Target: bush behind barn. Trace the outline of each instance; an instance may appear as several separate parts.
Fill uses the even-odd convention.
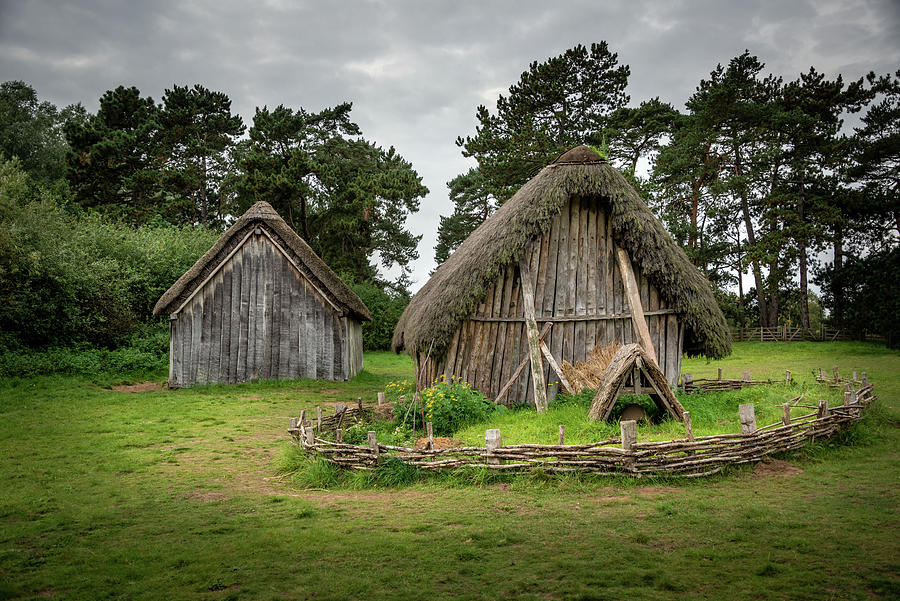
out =
[[[133,337],[155,323],[159,328],[163,320],[150,319],[150,310],[161,294],[214,243],[219,233],[201,228],[179,227],[159,221],[136,228],[96,214],[71,212],[63,194],[34,186],[15,161],[0,162],[0,350],[7,351],[51,347],[80,347],[113,348],[133,341]]]

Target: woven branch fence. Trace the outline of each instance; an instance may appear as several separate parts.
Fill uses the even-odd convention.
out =
[[[353,445],[341,443],[341,431],[335,430],[335,441],[320,437],[326,426],[324,419],[321,427],[304,419],[291,418],[289,432],[304,451],[346,468],[361,470],[371,469],[389,457],[424,470],[472,468],[517,472],[535,470],[550,472],[577,472],[604,475],[670,475],[684,477],[700,477],[716,474],[727,466],[756,462],[769,455],[797,449],[812,441],[827,438],[839,430],[859,420],[863,409],[877,399],[864,375],[861,389],[845,391],[843,406],[828,407],[827,401],[820,401],[814,412],[798,417],[790,416],[791,404],[784,404],[784,417],[780,421],[757,429],[752,404],[740,405],[741,433],[693,437],[689,413],[685,413],[686,439],[638,443],[636,421],[621,422],[622,436],[594,443],[563,445],[564,429],[560,426],[560,445],[535,444],[502,445],[499,430],[487,430],[485,446],[434,449],[432,441],[425,450],[379,444],[373,431],[369,431],[368,445]]]

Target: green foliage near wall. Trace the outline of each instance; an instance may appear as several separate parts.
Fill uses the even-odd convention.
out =
[[[370,281],[361,283],[347,282],[350,287],[368,307],[372,315],[372,321],[363,323],[363,345],[365,350],[389,350],[394,329],[402,313],[410,299],[409,293],[404,290],[399,292]]]
[[[174,226],[158,220],[136,229],[97,214],[68,212],[63,198],[35,185],[14,160],[0,164],[0,333],[0,345],[5,348],[81,345],[112,347],[122,344],[147,320],[154,302],[215,240],[218,234],[204,229]]]

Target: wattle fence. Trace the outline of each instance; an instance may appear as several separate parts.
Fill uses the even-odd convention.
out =
[[[686,435],[685,439],[655,442],[638,442],[636,422],[621,422],[622,436],[593,443],[570,445],[563,444],[564,428],[560,427],[559,445],[533,444],[503,445],[499,430],[487,430],[485,447],[475,446],[435,449],[431,436],[425,450],[379,444],[374,431],[369,432],[368,445],[350,445],[341,442],[342,430],[331,425],[351,417],[361,419],[369,409],[344,409],[344,416],[323,418],[320,411],[314,425],[304,417],[291,419],[289,432],[304,451],[346,468],[361,470],[371,469],[390,457],[424,470],[439,470],[474,468],[517,472],[532,470],[561,473],[572,472],[640,477],[646,475],[669,475],[685,477],[700,477],[718,473],[727,466],[756,462],[770,455],[800,448],[812,441],[828,438],[841,429],[861,419],[862,411],[877,399],[864,374],[859,388],[851,391],[851,381],[838,379],[826,382],[837,388],[846,388],[843,405],[829,407],[824,400],[813,406],[785,403],[783,420],[757,429],[752,405],[741,405],[740,410],[741,433],[693,437],[689,413],[685,414]],[[816,410],[798,417],[790,416],[791,408],[800,406]],[[333,435],[332,441],[323,437],[326,431]]]

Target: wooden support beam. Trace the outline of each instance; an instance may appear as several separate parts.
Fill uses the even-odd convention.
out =
[[[547,409],[546,383],[544,377],[541,359],[540,343],[535,312],[535,303],[533,285],[530,268],[524,256],[519,261],[520,278],[523,300],[523,308],[529,345],[529,352],[532,370],[532,381],[534,389],[534,399],[536,407],[538,413],[544,413]]]
[[[540,344],[540,348],[544,356],[553,370],[554,370],[558,377],[560,382],[569,394],[575,394],[576,392],[572,387],[567,380],[558,363],[553,356],[550,350],[545,342],[541,339]]]
[[[639,292],[630,259],[624,250],[616,245],[616,254],[625,290],[625,295],[629,305],[633,324],[643,349],[658,367],[658,361],[641,304]]]
[[[522,360],[516,370],[511,377],[509,381],[505,384],[496,397],[495,402],[500,403],[506,394],[521,374],[524,369],[528,364],[531,357],[527,357]],[[539,339],[541,342],[553,325],[553,322],[547,322],[539,335]]]

